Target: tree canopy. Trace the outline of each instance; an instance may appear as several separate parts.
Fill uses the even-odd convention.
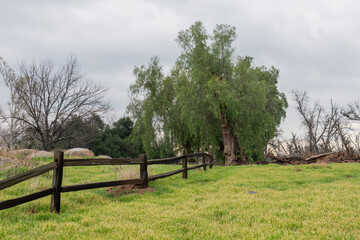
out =
[[[93,146],[92,149],[96,155],[107,155],[113,157],[130,157],[137,158],[142,151],[142,147],[141,142],[137,141],[133,141],[130,137],[133,130],[133,121],[128,117],[123,117],[111,125],[107,125],[103,133],[97,137],[96,141]]]
[[[234,54],[233,44],[236,38],[235,28],[228,25],[217,25],[210,36],[201,22],[196,22],[190,28],[180,32],[177,39],[182,51],[175,64],[169,74],[165,75],[157,57],[152,58],[147,66],[135,67],[134,72],[136,79],[135,83],[130,87],[130,94],[131,102],[127,109],[136,120],[134,134],[140,137],[147,153],[151,155],[155,148],[164,145],[170,150],[186,149],[188,152],[202,150],[211,151],[224,156],[226,165],[240,163],[246,160],[259,158],[263,152],[269,139],[273,137],[277,127],[285,116],[286,112],[287,102],[284,94],[278,91],[277,86],[279,70],[273,67],[267,68],[263,66],[259,67],[253,66],[252,58],[247,56],[243,57]]]

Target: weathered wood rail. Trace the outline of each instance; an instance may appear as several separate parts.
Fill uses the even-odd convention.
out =
[[[32,178],[36,177],[53,170],[53,176],[52,187],[47,189],[17,198],[3,201],[0,202],[0,210],[6,209],[38,199],[51,195],[51,212],[60,213],[61,193],[91,189],[115,186],[134,184],[140,185],[145,188],[148,187],[148,182],[163,178],[169,177],[182,172],[182,178],[186,179],[190,170],[201,168],[205,171],[208,165],[211,169],[213,165],[213,158],[211,155],[204,153],[193,153],[171,158],[157,159],[152,159],[148,160],[146,155],[142,154],[139,159],[118,158],[112,159],[100,159],[96,158],[90,159],[64,159],[64,153],[60,151],[54,153],[54,162],[38,167],[23,173],[4,180],[0,181],[0,190],[2,190]],[[140,165],[140,178],[138,179],[118,180],[112,181],[62,186],[63,172],[63,167],[82,166],[96,166],[99,165]],[[161,164],[170,164],[178,161],[182,159],[182,168],[172,171],[155,175],[148,176],[148,165]],[[201,158],[201,163],[194,166],[188,167],[188,160],[192,158]]]

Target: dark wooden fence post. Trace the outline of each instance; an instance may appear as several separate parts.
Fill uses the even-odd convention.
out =
[[[202,153],[202,163],[204,164],[203,169],[205,172],[206,170],[206,162],[205,155],[206,154]]]
[[[183,167],[182,177],[183,179],[187,179],[187,170],[188,172],[187,167],[188,162],[187,155],[187,151],[188,150],[184,149],[183,154],[184,156],[182,160],[182,169]]]
[[[211,156],[210,159],[210,170],[213,166],[213,156]]]
[[[52,184],[54,189],[54,194],[51,195],[51,212],[61,213],[60,212],[60,208],[61,192],[61,187],[63,174],[64,154],[62,151],[56,151],[54,154],[54,160],[57,164],[57,168],[53,170],[53,180]]]
[[[147,156],[146,154],[142,154],[141,153],[140,158],[142,162],[140,165],[140,177],[143,181],[142,187],[145,188],[149,187],[148,186],[148,179],[147,162]]]

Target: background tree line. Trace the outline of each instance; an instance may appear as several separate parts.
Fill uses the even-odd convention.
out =
[[[159,58],[153,57],[147,66],[134,67],[135,82],[130,86],[130,103],[127,108],[130,117],[124,117],[111,124],[105,124],[102,118],[109,108],[109,104],[103,100],[107,90],[100,84],[87,81],[74,57],[69,57],[63,66],[56,69],[50,60],[38,63],[20,63],[16,68],[10,67],[1,57],[0,62],[0,73],[10,92],[8,107],[0,109],[1,129],[1,138],[8,148],[35,148],[47,150],[62,148],[84,147],[93,150],[97,155],[104,154],[113,157],[136,157],[141,153],[146,152],[150,158],[173,156],[182,152],[208,151],[215,154],[219,160],[228,164],[240,164],[263,159],[263,155],[268,151],[289,154],[321,153],[343,148],[350,154],[354,149],[360,149],[360,144],[350,133],[350,120],[360,120],[360,108],[358,103],[349,104],[348,108],[340,108],[332,102],[329,110],[318,103],[311,104],[307,93],[302,91],[293,91],[292,96],[306,132],[305,136],[300,138],[294,132],[288,141],[280,140],[278,126],[286,116],[287,100],[284,93],[279,92],[277,88],[279,69],[254,66],[252,57],[236,55],[233,46],[236,36],[235,28],[229,25],[217,25],[210,35],[201,22],[196,22],[187,29],[179,32],[177,40],[181,53],[168,74],[163,73]]]
[[[179,33],[177,41],[182,51],[169,74],[165,75],[157,57],[152,58],[148,66],[135,67],[134,72],[137,81],[130,87],[130,101],[128,112],[133,119],[125,118],[109,125],[104,124],[100,116],[108,110],[109,104],[103,101],[106,91],[103,86],[85,80],[75,59],[71,56],[62,67],[56,69],[51,61],[30,64],[22,63],[16,68],[12,68],[1,60],[0,71],[5,84],[11,92],[8,108],[1,111],[1,119],[8,125],[2,137],[10,148],[19,145],[47,150],[56,148],[85,147],[92,149],[97,153],[108,154],[114,157],[122,155],[133,156],[144,150],[151,158],[175,155],[179,152],[207,151],[214,153],[227,164],[237,164],[261,159],[269,140],[273,137],[277,127],[285,116],[287,104],[285,95],[277,90],[278,69],[253,66],[252,57],[236,55],[232,45],[236,38],[235,28],[228,25],[217,25],[212,34],[208,34],[202,22],[197,22],[189,28]]]

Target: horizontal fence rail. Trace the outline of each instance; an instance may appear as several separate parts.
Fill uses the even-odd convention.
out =
[[[62,192],[67,192],[83,190],[98,188],[108,187],[124,185],[135,184],[142,184],[144,180],[140,179],[132,179],[130,180],[120,180],[116,181],[100,182],[83,184],[73,185],[66,186],[62,187]]]
[[[154,175],[149,177],[149,181],[152,181],[157,179],[164,178],[177,174],[183,172],[183,169],[178,169],[176,170],[160,174]]]
[[[184,156],[180,156],[178,157],[167,158],[161,159],[152,159],[147,161],[148,165],[159,164],[166,164],[175,162],[184,158]]]
[[[85,166],[104,165],[134,165],[143,163],[138,159],[124,159],[118,158],[120,159],[64,159],[64,166]]]
[[[38,199],[51,195],[51,212],[60,212],[61,192],[68,192],[99,188],[134,184],[144,188],[148,187],[148,182],[182,173],[182,178],[187,178],[187,172],[202,167],[206,172],[206,166],[213,167],[213,158],[211,155],[204,153],[193,153],[187,154],[186,152],[181,156],[169,158],[147,160],[146,154],[142,154],[139,159],[121,158],[107,159],[92,158],[94,159],[64,159],[64,152],[54,152],[54,162],[32,169],[28,171],[1,181],[0,182],[0,190],[7,188],[27,180],[41,175],[53,170],[53,177],[52,188],[50,188],[17,198],[3,201],[0,202],[0,211],[9,208]],[[134,179],[100,182],[63,186],[62,187],[63,171],[63,167],[82,166],[98,166],[101,165],[140,165],[140,179]],[[182,168],[168,172],[150,176],[148,176],[148,165],[174,163],[182,159]],[[202,163],[194,166],[188,167],[188,160],[195,158],[202,158]],[[206,160],[207,157],[209,160],[207,164]]]
[[[51,195],[54,193],[54,188],[51,188],[44,190],[34,193],[28,195],[13,199],[0,202],[0,210],[6,209],[9,208],[25,203],[41,198]]]
[[[57,164],[54,162],[52,163],[35,168],[28,171],[20,174],[1,181],[0,182],[0,190],[4,189],[22,182],[29,179],[39,176],[52,170],[56,168],[57,168]]]
[[[187,170],[192,170],[206,166],[206,164],[199,164],[201,165],[197,165],[192,167],[188,167]]]

